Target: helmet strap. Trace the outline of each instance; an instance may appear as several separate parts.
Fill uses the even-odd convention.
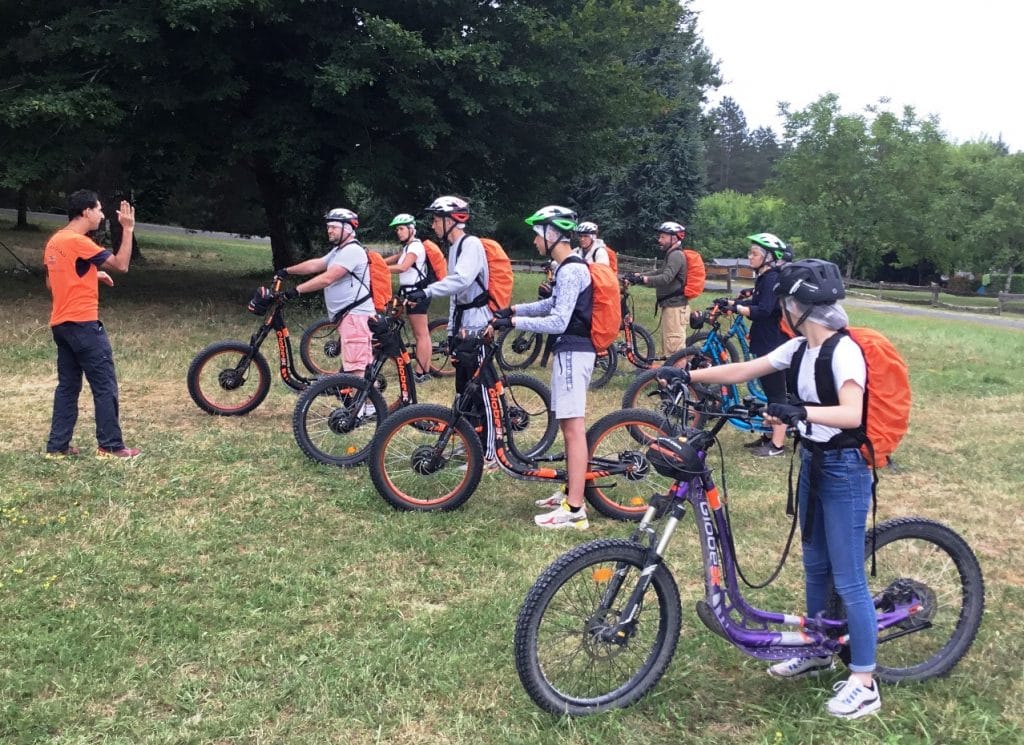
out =
[[[794,332],[797,332],[799,327],[805,322],[813,309],[813,305],[808,307],[796,322],[794,321],[787,304],[784,299],[782,309],[786,319],[787,324],[792,328]]]

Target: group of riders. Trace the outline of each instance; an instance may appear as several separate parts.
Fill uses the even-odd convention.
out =
[[[733,311],[749,318],[752,360],[697,370],[665,367],[658,377],[663,382],[733,383],[759,378],[769,401],[764,418],[772,433],[751,444],[755,456],[781,456],[787,431],[799,426],[804,443],[797,497],[806,519],[804,553],[808,613],[821,613],[832,581],[843,599],[850,617],[851,674],[825,708],[836,717],[855,718],[879,710],[881,703],[874,677],[876,636],[874,610],[864,569],[864,534],[872,480],[861,450],[842,439],[842,433],[863,426],[866,367],[860,348],[846,335],[835,345],[831,369],[838,401],[823,403],[817,395],[814,359],[826,340],[847,328],[847,316],[838,301],[846,295],[841,275],[835,264],[815,259],[796,260],[786,243],[771,233],[750,235],[749,262],[757,277],[752,295],[731,303]],[[544,510],[533,519],[540,528],[586,530],[589,526],[584,494],[588,457],[584,422],[587,392],[597,354],[590,333],[595,294],[588,264],[612,262],[596,224],[559,205],[544,206],[524,220],[534,233],[534,248],[554,267],[550,294],[535,301],[495,308],[489,301],[489,265],[482,241],[466,231],[472,213],[466,199],[443,195],[426,207],[433,233],[447,249],[446,277],[425,282],[427,256],[411,214],[400,214],[391,221],[402,248],[389,262],[397,276],[416,338],[417,376],[428,376],[431,345],[426,319],[428,303],[437,296],[449,297],[448,336],[452,353],[460,336],[513,328],[554,336],[550,402],[565,442],[567,482],[565,489],[535,503]],[[343,370],[361,372],[372,359],[370,321],[375,308],[362,290],[369,257],[357,240],[358,216],[342,207],[325,214],[330,253],[280,270],[279,276],[314,275],[287,291],[287,296],[323,290],[329,313],[336,317],[343,343]],[[627,273],[625,281],[655,288],[661,319],[663,352],[668,355],[684,346],[693,297],[686,297],[685,226],[668,220],[657,227],[658,244],[664,252],[663,270],[650,275]],[[793,658],[770,666],[771,676],[788,679],[818,674],[833,667],[832,658]],[[475,372],[476,358],[455,354],[456,390],[460,394]],[[787,397],[787,367],[797,365],[794,396]]]

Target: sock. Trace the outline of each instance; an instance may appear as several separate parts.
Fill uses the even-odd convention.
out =
[[[570,512],[573,513],[577,513],[582,509],[582,505],[580,506],[574,506],[566,502]]]

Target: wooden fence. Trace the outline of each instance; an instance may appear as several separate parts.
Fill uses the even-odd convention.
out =
[[[737,280],[748,280],[743,286],[749,286],[752,281],[749,268],[743,267],[722,267],[711,264],[706,264],[707,280],[719,280],[724,282],[726,291],[731,295],[733,291],[733,283]],[[619,253],[618,258],[618,269],[620,274],[631,272],[636,272],[644,274],[652,274],[658,271],[661,260],[657,258],[637,257],[630,256]],[[529,273],[545,271],[549,261],[539,259],[526,261],[522,260],[512,259],[513,271]]]
[[[845,280],[846,286],[858,294],[875,297],[880,300],[885,299],[885,293],[902,293],[920,294],[920,298],[898,297],[900,302],[914,303],[947,309],[978,313],[992,313],[1000,316],[1010,305],[1017,309],[1024,307],[1024,295],[999,292],[992,305],[968,305],[951,303],[940,299],[940,295],[945,292],[939,284],[933,282],[926,286],[920,286],[886,282],[871,283],[854,280]],[[991,299],[987,296],[978,296]]]

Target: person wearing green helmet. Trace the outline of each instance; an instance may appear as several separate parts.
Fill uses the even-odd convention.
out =
[[[585,477],[588,461],[585,421],[588,388],[596,356],[590,333],[593,305],[592,281],[587,265],[573,250],[570,239],[577,224],[576,214],[569,209],[555,204],[540,209],[524,220],[535,231],[534,244],[541,256],[557,263],[551,296],[537,301],[497,310],[491,324],[495,329],[514,328],[545,334],[554,339],[551,384],[551,407],[559,423],[565,444],[567,465],[567,481],[565,493],[561,491],[534,503],[548,511],[535,516],[535,524],[544,529],[567,529],[584,530],[589,527],[584,500]]]
[[[415,218],[409,213],[400,213],[393,218],[388,227],[395,228],[397,238],[402,246],[401,250],[393,259],[389,256],[389,271],[398,274],[400,288],[403,292],[423,286],[423,280],[427,277],[426,264],[426,253],[424,245],[416,236]],[[416,344],[416,360],[415,379],[417,383],[423,383],[430,379],[430,359],[432,352],[432,342],[429,331],[427,314],[430,304],[430,299],[425,299],[420,302],[408,305],[406,311]]]
[[[750,242],[748,261],[756,276],[755,286],[749,298],[737,302],[733,305],[734,311],[751,320],[749,339],[751,353],[759,357],[767,354],[787,341],[788,337],[781,329],[782,313],[776,297],[775,288],[779,280],[779,268],[782,262],[792,260],[792,252],[782,240],[770,233],[758,233],[747,237]],[[783,423],[772,426],[771,437],[762,437],[747,445],[755,456],[764,457],[784,456],[785,450],[785,440],[787,428]],[[764,376],[759,379],[769,403],[787,403],[786,377],[784,371],[777,371]]]

